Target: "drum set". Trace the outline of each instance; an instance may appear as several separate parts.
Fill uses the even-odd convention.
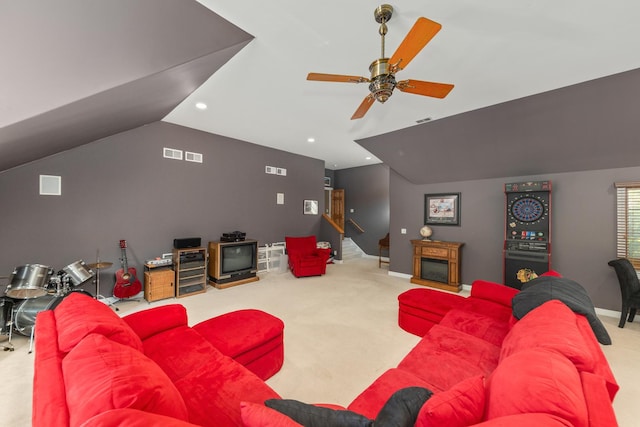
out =
[[[4,346],[4,351],[13,351],[11,340],[14,332],[30,337],[29,354],[32,350],[33,338],[36,316],[41,311],[55,308],[65,298],[73,292],[81,292],[93,297],[91,293],[77,287],[85,283],[96,275],[91,268],[105,268],[106,262],[86,265],[83,260],[78,260],[55,273],[53,269],[47,266],[39,264],[27,264],[17,267],[9,277],[9,283],[6,288],[4,296],[0,297],[0,335],[8,335],[8,341]]]

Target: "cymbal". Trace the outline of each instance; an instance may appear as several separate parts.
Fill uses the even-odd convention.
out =
[[[92,269],[103,269],[111,267],[114,264],[111,262],[98,262],[96,263],[88,264],[88,267]]]

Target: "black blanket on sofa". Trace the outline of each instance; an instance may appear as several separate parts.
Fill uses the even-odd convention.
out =
[[[542,276],[523,284],[522,289],[512,300],[512,305],[513,315],[519,319],[526,315],[529,311],[550,300],[559,300],[565,304],[574,312],[586,316],[593,331],[598,341],[604,345],[611,345],[611,339],[607,331],[595,312],[594,306],[585,289],[578,283],[569,279],[551,276]]]

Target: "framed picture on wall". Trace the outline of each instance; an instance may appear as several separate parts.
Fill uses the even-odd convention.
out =
[[[317,215],[318,213],[318,201],[316,200],[304,200],[304,204],[303,213],[306,215]]]
[[[427,225],[460,225],[460,205],[461,193],[441,193],[437,194],[425,194],[425,205],[424,210],[425,214],[424,223]]]

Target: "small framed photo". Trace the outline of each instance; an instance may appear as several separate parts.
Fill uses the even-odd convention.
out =
[[[425,206],[424,210],[425,214],[424,223],[427,225],[460,225],[460,205],[461,193],[441,193],[437,194],[425,194]]]
[[[304,200],[303,214],[308,215],[317,215],[318,213],[318,201],[316,200]]]

